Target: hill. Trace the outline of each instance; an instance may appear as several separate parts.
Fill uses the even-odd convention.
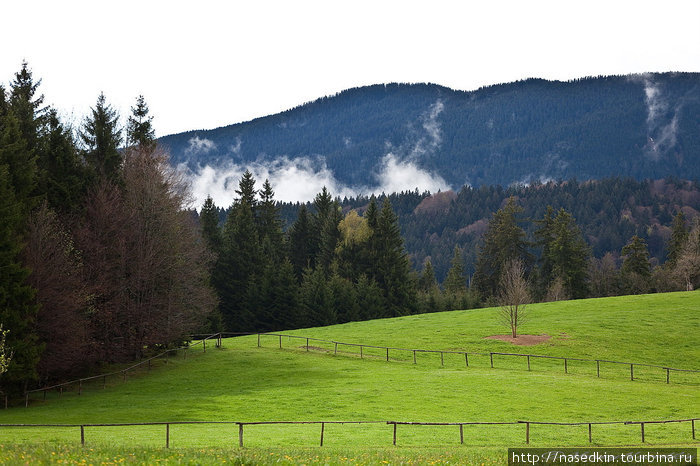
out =
[[[389,84],[355,88],[305,104],[282,113],[216,129],[190,131],[161,138],[160,143],[169,149],[174,163],[187,163],[192,168],[231,162],[244,165],[254,163],[296,163],[319,170],[327,168],[340,183],[358,188],[380,185],[380,178],[403,164],[411,164],[435,179],[457,189],[465,185],[507,185],[541,180],[574,178],[585,180],[613,176],[656,179],[671,175],[686,179],[700,179],[700,118],[700,73],[667,73],[588,78],[567,82],[533,79],[463,92],[432,84]]]
[[[392,420],[446,422],[519,420],[577,422],[697,418],[697,378],[676,379],[669,385],[658,369],[640,370],[634,382],[629,381],[629,368],[606,365],[599,379],[595,374],[595,366],[570,361],[569,374],[563,372],[560,360],[553,364],[538,359],[529,373],[520,360],[511,363],[499,360],[495,369],[489,367],[488,358],[474,358],[467,369],[462,358],[446,359],[442,367],[439,356],[420,353],[417,365],[394,351],[388,364],[382,351],[368,349],[361,360],[356,349],[343,349],[334,357],[332,345],[306,352],[304,340],[283,339],[283,350],[278,347],[278,337],[263,337],[262,347],[257,347],[255,335],[224,340],[223,348],[171,360],[168,365],[124,382],[112,381],[104,391],[101,384],[85,388],[82,395],[49,393],[48,401],[34,400],[29,409],[22,407],[0,412],[0,423],[109,423],[120,422],[333,420],[378,421]],[[529,322],[521,328],[527,333],[553,335],[547,343],[526,348],[529,353],[652,363],[695,370],[700,358],[698,340],[690,329],[697,328],[700,293],[692,292],[587,300],[531,305]],[[294,331],[298,335],[396,347],[470,351],[515,351],[511,344],[483,338],[501,331],[493,308],[420,315]],[[364,426],[327,426],[326,445],[347,448],[346,454],[356,452],[359,445],[380,448],[391,446],[391,428],[380,423]],[[246,426],[246,445],[253,447],[315,445],[318,440],[317,426]],[[86,428],[90,446],[122,444],[145,446],[163,445],[163,426]],[[171,446],[183,447],[229,444],[236,435],[235,426],[190,426],[171,426]],[[513,426],[469,427],[466,445],[522,445],[522,427]],[[538,426],[533,429],[532,446],[583,444],[586,438],[585,426],[569,427]],[[454,429],[401,427],[402,446],[441,446],[458,444]],[[74,430],[54,429],[4,429],[4,442],[76,442]],[[639,444],[639,429],[635,426],[594,426],[594,444]],[[689,426],[671,425],[648,426],[647,443],[690,443]]]

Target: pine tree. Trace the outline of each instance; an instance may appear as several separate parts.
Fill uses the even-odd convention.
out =
[[[421,291],[428,292],[432,291],[437,286],[437,282],[435,276],[434,270],[431,261],[427,258],[424,264],[423,270],[418,281],[418,286]]]
[[[384,202],[377,221],[377,227],[373,234],[374,244],[376,248],[374,256],[376,261],[375,279],[384,293],[386,300],[388,316],[397,316],[411,314],[416,312],[416,298],[414,285],[410,271],[410,264],[404,246],[397,217],[392,208],[390,201],[387,197]]]
[[[85,119],[82,130],[80,132],[80,138],[85,147],[84,156],[89,166],[98,177],[114,181],[119,179],[123,159],[119,149],[122,140],[121,131],[118,127],[118,113],[106,101],[105,95],[101,93],[98,98],[95,107],[91,109],[91,115]]]
[[[137,146],[142,150],[148,152],[152,152],[156,146],[155,133],[152,124],[153,116],[148,116],[149,110],[143,95],[139,95],[136,102],[136,106],[131,108],[132,113],[128,118],[126,134],[127,132],[126,143],[130,146]]]
[[[38,88],[41,84],[41,80],[35,82],[31,71],[26,62],[23,62],[21,70],[15,74],[15,78],[10,85],[10,108],[12,112],[17,119],[21,136],[25,141],[29,152],[34,153],[37,149],[40,130],[43,124],[46,109],[41,107],[44,100],[44,95],[36,95]]]
[[[38,182],[37,191],[46,198],[51,208],[64,213],[75,211],[84,199],[86,192],[86,180],[87,174],[81,161],[70,130],[62,125],[55,109],[50,109],[47,114],[44,132],[41,136],[37,159],[38,173]]]
[[[249,170],[246,170],[242,176],[241,180],[239,182],[239,188],[235,192],[238,194],[240,203],[248,206],[253,214],[255,219],[255,215],[257,206],[255,183],[256,182],[252,174]]]
[[[686,219],[684,214],[680,209],[673,220],[671,236],[669,241],[668,250],[667,261],[670,266],[674,267],[687,241],[688,241],[689,233],[686,227]]]
[[[0,163],[0,238],[0,322],[3,328],[8,331],[5,342],[6,348],[14,354],[2,379],[2,391],[8,394],[18,394],[25,388],[28,382],[37,378],[36,369],[42,349],[35,331],[35,321],[38,309],[35,299],[35,290],[28,284],[29,270],[23,266],[19,257],[23,243],[21,234],[26,220],[23,214],[23,208],[16,198],[7,164]]]
[[[218,210],[211,196],[208,196],[203,205],[200,212],[200,223],[203,236],[210,250],[218,255],[221,249],[222,241],[222,237],[221,230],[219,226],[219,217]]]
[[[588,295],[588,267],[589,250],[573,217],[562,208],[552,222],[550,243],[546,249],[547,257],[546,263],[550,264],[552,268],[550,277],[550,281],[560,278],[562,282],[567,295],[572,298],[579,299]]]
[[[281,262],[285,250],[284,237],[282,229],[282,222],[277,204],[274,198],[274,193],[268,179],[266,179],[260,192],[261,199],[258,208],[259,215],[258,219],[259,231],[259,235],[261,242],[268,241],[269,245],[268,250],[264,253],[264,258],[275,263]]]
[[[447,293],[456,295],[466,292],[466,280],[464,268],[464,262],[462,256],[462,251],[459,246],[455,246],[451,262],[451,266],[449,270],[446,278],[442,285]]]
[[[649,255],[646,242],[635,234],[622,249],[623,262],[621,269],[621,274],[623,282],[623,286],[628,293],[638,294],[650,291],[649,277],[651,276],[651,266],[649,260]]]
[[[4,100],[4,90],[0,89],[0,136],[0,165],[5,165],[8,172],[8,181],[12,187],[15,199],[23,206],[23,214],[27,215],[33,204],[30,194],[34,191],[36,184],[37,168],[35,154],[29,149],[27,141],[22,135],[19,122],[10,106]]]
[[[290,229],[289,235],[290,251],[290,260],[293,266],[295,274],[299,282],[301,282],[304,270],[312,265],[313,251],[313,238],[311,228],[311,223],[306,206],[302,204],[297,219]]]
[[[303,326],[307,327],[312,326],[323,326],[335,324],[337,318],[333,304],[333,297],[325,273],[320,269],[306,269],[303,276],[302,282],[299,288],[299,304],[301,309]]]
[[[518,220],[517,215],[521,213],[523,209],[516,204],[515,199],[511,196],[503,208],[499,209],[493,216],[489,223],[488,229],[484,235],[482,245],[478,253],[474,278],[475,286],[482,296],[491,297],[496,296],[499,282],[503,272],[503,267],[506,262],[518,259],[522,260],[526,268],[532,261],[532,256],[527,250],[528,244],[524,230],[518,226]]]

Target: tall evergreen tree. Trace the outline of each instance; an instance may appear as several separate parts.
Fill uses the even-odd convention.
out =
[[[418,282],[418,286],[421,291],[428,292],[432,291],[437,285],[434,270],[430,259],[426,260]]]
[[[312,265],[313,251],[313,236],[311,222],[306,206],[302,204],[299,210],[297,219],[290,229],[289,233],[290,255],[290,260],[293,266],[295,274],[299,282],[301,282],[304,270]]]
[[[208,196],[203,205],[200,212],[200,223],[203,236],[211,251],[218,255],[221,249],[222,243],[222,237],[221,230],[219,226],[219,217],[218,210],[211,196]]]
[[[10,108],[12,112],[17,119],[21,136],[25,140],[28,150],[32,153],[36,152],[40,132],[46,112],[46,109],[42,107],[44,99],[44,95],[36,95],[38,88],[41,83],[41,79],[35,82],[33,78],[32,72],[29,68],[27,63],[23,62],[21,70],[15,74],[15,77],[10,86]]]
[[[95,107],[91,109],[90,116],[85,119],[79,136],[84,146],[84,156],[89,166],[98,177],[114,181],[119,179],[119,174],[124,160],[119,150],[122,139],[121,130],[118,126],[118,113],[106,102],[105,93],[101,93],[98,98]]]
[[[643,293],[650,291],[649,277],[651,276],[651,267],[649,259],[649,255],[646,242],[641,238],[636,235],[634,235],[621,251],[623,259],[621,270],[621,274],[623,282],[623,286],[628,293],[636,294]]]
[[[562,281],[567,295],[575,299],[586,297],[589,289],[588,284],[588,267],[589,249],[579,229],[570,213],[561,208],[551,224],[551,233],[550,242],[545,249],[547,256],[544,262],[551,266],[550,280],[558,278]]]
[[[532,256],[527,250],[528,244],[524,230],[518,226],[519,219],[516,217],[522,212],[522,208],[516,204],[515,199],[511,196],[503,208],[499,209],[493,216],[484,235],[482,245],[478,253],[474,278],[476,289],[484,296],[496,296],[504,264],[509,261],[521,259],[526,267],[532,262]]]
[[[37,378],[36,369],[42,349],[35,331],[35,321],[38,309],[35,299],[35,291],[28,283],[29,270],[23,266],[19,257],[23,244],[21,232],[26,221],[22,206],[16,198],[7,164],[0,163],[0,239],[0,319],[3,329],[8,330],[5,345],[14,354],[2,379],[2,391],[6,394],[17,394],[26,388],[28,382]]]
[[[241,180],[239,182],[239,188],[235,191],[239,198],[240,203],[248,206],[252,213],[254,218],[256,217],[255,213],[256,213],[257,204],[255,184],[256,181],[250,171],[246,170],[242,176]]]
[[[393,210],[389,198],[385,199],[377,221],[377,228],[373,232],[373,242],[376,247],[375,254],[375,278],[378,284],[383,291],[386,299],[388,316],[395,316],[411,314],[416,312],[415,288],[410,271],[410,264],[405,250],[398,222],[398,218]]]
[[[276,263],[280,263],[284,255],[284,235],[282,229],[282,222],[277,204],[274,198],[274,192],[268,179],[266,179],[260,192],[260,201],[258,207],[258,213],[259,237],[262,243],[268,242],[269,245],[264,255],[265,259]]]
[[[682,252],[685,245],[688,240],[689,233],[686,227],[686,219],[684,214],[680,209],[673,220],[671,236],[669,242],[667,260],[668,264],[672,267],[675,265]]]
[[[466,279],[464,267],[464,261],[462,255],[462,251],[459,246],[455,246],[451,262],[451,266],[443,285],[445,292],[453,294],[458,294],[466,292]]]
[[[153,116],[149,116],[149,108],[144,99],[143,95],[139,95],[136,102],[136,106],[131,108],[131,114],[128,119],[126,133],[126,143],[130,146],[137,146],[142,150],[148,152],[152,152],[156,147],[155,132],[152,125]]]

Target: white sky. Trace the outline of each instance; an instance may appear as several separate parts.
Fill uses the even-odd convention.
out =
[[[122,0],[117,2],[37,0],[6,2],[0,9],[0,82],[7,85],[25,58],[41,83],[46,100],[75,123],[80,123],[102,90],[112,105],[125,117],[138,94],[143,94],[151,109],[157,135],[222,126],[270,114],[352,87],[383,82],[432,82],[463,90],[530,77],[569,79],[591,75],[662,71],[700,71],[700,0],[617,0],[413,1],[354,0],[350,1],[227,1],[195,0],[181,1]]]

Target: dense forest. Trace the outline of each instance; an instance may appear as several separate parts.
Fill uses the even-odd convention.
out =
[[[505,276],[516,268],[531,300],[549,300],[684,289],[700,286],[700,188],[697,183],[672,179],[642,182],[618,178],[583,182],[565,181],[506,188],[485,186],[431,194],[418,191],[340,200],[325,188],[308,204],[282,204],[275,199],[274,187],[266,179],[261,190],[249,170],[242,176],[230,206],[216,206],[210,197],[197,212],[187,209],[187,186],[155,137],[148,105],[139,95],[124,128],[118,127],[119,116],[102,93],[77,128],[68,127],[45,101],[29,67],[24,63],[7,88],[0,85],[0,389],[5,396],[13,397],[32,387],[95,371],[105,365],[135,360],[162,348],[187,342],[194,331],[258,332],[474,307],[502,302]]]
[[[147,105],[142,97],[137,98],[125,130],[119,129],[117,113],[101,94],[78,129],[63,124],[56,110],[44,105],[44,98],[26,62],[6,89],[0,85],[0,325],[4,337],[0,351],[0,389],[5,396],[14,397],[29,387],[96,370],[100,365],[132,361],[158,348],[188,340],[190,333],[207,326],[216,305],[216,297],[209,285],[210,252],[204,247],[198,227],[184,205],[186,187],[156,145]]]
[[[176,163],[187,162],[193,170],[205,165],[217,166],[229,161],[244,166],[251,162],[270,163],[283,157],[288,159],[307,158],[326,166],[343,185],[359,188],[377,186],[385,155],[391,154],[398,160],[410,162],[431,174],[438,175],[456,190],[467,184],[475,187],[550,180],[585,180],[616,176],[658,180],[670,176],[688,179],[700,179],[699,147],[700,143],[700,73],[667,73],[587,78],[568,82],[533,79],[464,92],[430,84],[387,84],[351,89],[278,114],[212,130],[198,130],[164,137],[159,140],[168,149]]]

